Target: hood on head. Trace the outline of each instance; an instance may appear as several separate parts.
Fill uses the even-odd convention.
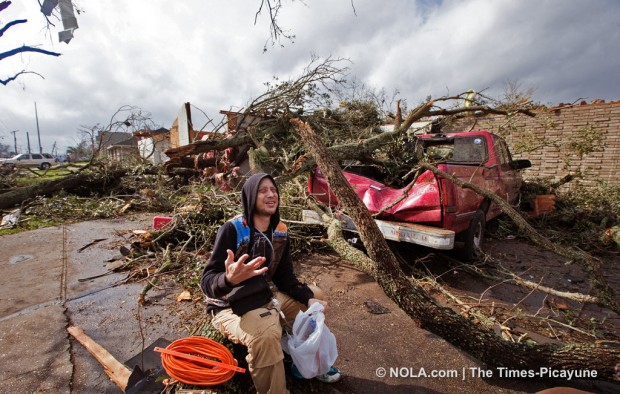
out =
[[[252,230],[254,229],[253,216],[255,210],[256,200],[260,183],[265,178],[269,178],[273,183],[275,185],[278,192],[278,206],[275,213],[271,217],[271,227],[274,229],[280,220],[279,211],[280,199],[280,195],[278,187],[275,181],[271,175],[264,173],[256,173],[248,178],[244,184],[242,190],[242,194],[243,216],[246,221]]]

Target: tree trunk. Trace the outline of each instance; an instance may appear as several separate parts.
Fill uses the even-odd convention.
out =
[[[71,175],[58,179],[42,181],[27,187],[17,188],[5,193],[0,194],[0,209],[8,209],[21,204],[24,200],[32,199],[38,196],[50,196],[62,190],[69,191],[79,188],[88,188],[93,189],[98,188],[115,181],[126,174],[127,170],[115,170],[105,176],[99,176],[92,174],[79,174]]]
[[[620,349],[599,344],[532,345],[512,343],[504,340],[493,332],[447,308],[439,305],[415,282],[405,276],[382,234],[361,200],[345,179],[338,164],[308,124],[293,118],[292,123],[302,139],[308,151],[312,154],[327,178],[331,188],[358,228],[362,240],[374,265],[374,270],[363,265],[358,267],[374,276],[387,295],[424,328],[440,336],[491,366],[523,370],[526,369],[538,371],[543,367],[555,370],[596,370],[599,378],[612,379],[615,365],[620,357]]]

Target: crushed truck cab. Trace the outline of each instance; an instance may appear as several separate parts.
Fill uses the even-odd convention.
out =
[[[401,188],[393,188],[381,183],[380,179],[367,177],[352,167],[342,172],[375,219],[385,237],[390,240],[410,242],[437,249],[451,249],[457,246],[463,247],[463,256],[468,259],[473,257],[481,244],[486,222],[501,214],[500,208],[493,202],[469,189],[459,187],[449,180],[438,176],[428,170],[419,175],[413,183]],[[465,182],[471,183],[494,193],[511,204],[517,203],[522,182],[521,170],[532,166],[528,160],[512,160],[507,144],[501,137],[486,131],[476,131],[463,133],[443,134],[427,134],[418,136],[410,154],[418,159],[427,159],[443,171]],[[308,183],[308,190],[316,200],[331,207],[338,208],[338,200],[331,190],[319,167],[312,170]],[[344,221],[346,230],[355,231],[354,224]],[[305,220],[310,221],[318,218],[310,219],[311,213],[305,213]]]

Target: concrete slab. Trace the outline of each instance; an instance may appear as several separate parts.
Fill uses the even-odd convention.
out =
[[[122,219],[76,223],[67,227],[67,298],[66,305],[70,322],[82,328],[88,336],[102,346],[120,362],[124,362],[139,353],[145,347],[160,337],[179,337],[168,331],[176,324],[167,320],[165,314],[160,314],[165,303],[166,288],[149,293],[149,298],[157,301],[138,310],[137,300],[144,283],[118,284],[127,277],[127,273],[112,273],[86,281],[79,280],[108,272],[106,266],[110,260],[122,258],[119,251],[120,246],[128,246],[135,240],[131,230],[149,229],[152,215],[141,215],[130,219]],[[73,379],[73,391],[80,392],[117,393],[119,388],[109,380],[102,367],[79,343],[72,341],[72,351],[75,368]],[[143,327],[141,333],[138,315]],[[82,250],[86,245],[98,241]]]
[[[67,281],[66,285],[67,299],[73,299],[100,291],[113,285],[122,278],[116,275],[107,275],[81,283],[79,279],[87,278],[108,272],[106,266],[111,259],[122,259],[119,249],[122,246],[129,246],[132,241],[132,230],[143,230],[149,228],[151,215],[143,215],[129,219],[125,218],[109,220],[90,221],[73,224],[67,227],[66,233],[67,267]]]
[[[50,305],[21,315],[14,315],[9,319],[0,320],[0,387],[0,392],[5,393],[71,393],[70,388],[73,366],[70,359],[69,346],[66,330],[66,319],[64,315],[64,308],[60,305]]]
[[[114,286],[126,277],[126,273],[115,273],[83,282],[78,279],[105,273],[107,260],[119,256],[119,247],[131,243],[131,229],[149,229],[152,215],[148,214],[123,219],[84,222],[62,227],[54,227],[0,237],[0,250],[4,251],[0,265],[3,274],[0,278],[0,382],[0,392],[14,393],[19,392],[80,392],[119,393],[119,388],[109,380],[102,367],[79,343],[69,340],[66,328],[69,324],[76,324],[121,362],[128,360],[160,337],[176,339],[184,329],[178,314],[165,312],[166,308],[176,303],[176,286],[163,284],[149,293],[150,304],[138,311],[137,298],[143,283]],[[79,252],[80,248],[98,239],[104,239]],[[139,328],[138,314],[143,324],[142,333]]]
[[[123,363],[133,357],[161,337],[171,341],[187,335],[176,314],[167,311],[177,307],[175,289],[165,285],[162,289],[149,292],[149,304],[140,308],[137,303],[137,298],[142,288],[142,284],[131,284],[107,289],[91,295],[67,302],[72,323],[82,328],[85,333],[111,353],[117,360]],[[75,373],[73,377],[73,388],[75,392],[118,393],[118,387],[108,379],[99,363],[79,344],[73,341],[73,359],[75,366]]]
[[[44,304],[52,300],[58,300],[61,296],[61,278],[63,271],[63,229],[59,227],[51,227],[23,233],[13,234],[0,237],[0,248],[2,255],[0,262],[1,281],[0,292],[0,318],[10,315],[30,307],[35,307],[40,304]]]

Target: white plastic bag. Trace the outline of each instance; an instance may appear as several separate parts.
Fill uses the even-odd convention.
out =
[[[333,335],[325,324],[325,316],[323,312],[324,306],[317,302],[311,305],[306,312],[299,312],[293,324],[292,334],[288,335],[287,341],[285,349],[291,356],[295,365],[302,376],[308,379],[327,373],[335,362],[338,355],[335,336]]]

